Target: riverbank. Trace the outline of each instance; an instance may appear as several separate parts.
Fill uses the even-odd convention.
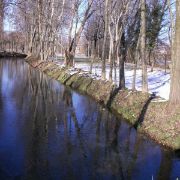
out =
[[[152,95],[148,94],[143,94],[137,91],[135,92],[128,90],[119,91],[115,83],[105,80],[101,80],[101,78],[90,74],[80,69],[76,68],[67,68],[59,65],[55,62],[43,62],[32,57],[25,58],[30,65],[36,68],[45,73],[51,77],[72,88],[82,93],[86,94],[90,96],[103,105],[107,107],[112,111],[118,115],[121,116],[130,123],[141,132],[145,133],[155,140],[159,143],[174,150],[180,150],[180,127],[180,111],[180,107],[173,108],[173,111],[169,111],[167,102],[158,102],[156,97]]]
[[[0,52],[0,57],[17,57],[24,58],[28,55],[21,53],[14,52],[0,51]]]

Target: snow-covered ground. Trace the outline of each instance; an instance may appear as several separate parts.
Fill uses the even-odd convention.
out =
[[[169,99],[170,85],[170,72],[164,73],[166,72],[162,69],[158,68],[154,68],[154,70],[152,73],[150,68],[148,68],[148,83],[149,93],[155,93],[156,95],[161,97],[167,100]],[[126,86],[128,89],[132,89],[133,74],[133,70],[132,65],[128,64],[126,64],[125,69],[125,76]],[[139,68],[137,71],[136,85],[136,89],[140,91],[142,90],[142,72]],[[79,68],[85,71],[89,71],[90,67],[91,66],[87,63],[75,63],[75,68]],[[93,75],[101,76],[101,66],[97,64],[95,64],[93,68]],[[113,78],[114,82],[118,84],[119,79],[118,75],[119,73],[117,69],[117,78],[115,81],[115,77],[113,72]],[[109,79],[109,71],[110,69],[108,65],[107,64],[106,73],[106,78]]]

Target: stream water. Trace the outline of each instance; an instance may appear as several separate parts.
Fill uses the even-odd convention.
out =
[[[145,180],[160,179],[180,179],[180,158],[174,153],[164,149],[149,139],[137,133],[135,129],[122,120],[118,119],[87,96],[81,95],[62,85],[58,81],[51,79],[44,74],[26,64],[23,59],[9,59],[0,59],[0,180],[9,179],[69,179],[67,180],[76,179],[78,180],[83,179],[87,180],[98,179],[139,179]]]

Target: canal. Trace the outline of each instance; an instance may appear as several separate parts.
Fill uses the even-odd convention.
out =
[[[80,180],[81,179],[89,180],[96,179],[150,179],[180,179],[180,156],[163,148],[149,139],[136,132],[136,130],[123,120],[117,118],[90,98],[86,96],[79,94],[60,84],[58,81],[51,79],[44,74],[32,68],[22,59],[0,59],[0,180],[9,179],[65,179],[69,180],[74,179]]]

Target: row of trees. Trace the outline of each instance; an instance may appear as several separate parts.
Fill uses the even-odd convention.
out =
[[[109,79],[112,80],[114,71],[116,76],[116,72],[117,66],[119,66],[119,88],[121,89],[125,88],[125,84],[124,65],[126,61],[134,63],[134,77],[132,89],[135,89],[136,72],[137,64],[142,64],[142,92],[148,92],[147,69],[147,65],[154,66],[154,54],[159,45],[166,44],[169,38],[173,53],[171,53],[174,61],[172,71],[173,73],[172,78],[171,95],[170,95],[172,102],[180,102],[177,98],[177,88],[174,84],[179,87],[175,70],[178,65],[174,60],[178,61],[178,58],[175,58],[176,50],[178,46],[178,12],[177,10],[176,29],[174,27],[175,18],[173,16],[173,10],[174,2],[170,0],[67,0],[58,1],[60,0],[17,0],[8,3],[13,7],[13,13],[17,15],[13,17],[16,24],[16,30],[22,33],[22,39],[24,39],[25,51],[28,55],[40,56],[40,60],[48,60],[49,58],[54,56],[59,48],[63,49],[66,66],[73,66],[76,49],[82,35],[85,36],[88,46],[88,54],[91,54],[91,61],[90,72],[92,72],[93,62],[100,57],[102,65],[102,78],[106,79],[106,65],[108,61],[110,66]],[[176,37],[173,43],[174,29],[176,30]],[[179,3],[177,0],[176,5],[178,9]]]
[[[17,0],[16,4],[18,4],[14,10],[16,13],[15,21],[16,21],[18,25],[17,27],[19,31],[23,31],[24,33],[26,52],[30,55],[40,55],[41,60],[48,60],[49,57],[55,55],[57,48],[61,47],[64,51],[66,64],[69,66],[73,66],[73,58],[74,58],[77,45],[84,29],[84,27],[88,19],[95,10],[92,10],[93,0],[89,1],[81,0],[74,0],[70,1],[62,0],[63,1],[55,0],[39,0],[35,1],[29,0],[27,1]]]
[[[2,39],[3,30],[3,26],[4,12],[4,0],[0,0],[0,39]]]

